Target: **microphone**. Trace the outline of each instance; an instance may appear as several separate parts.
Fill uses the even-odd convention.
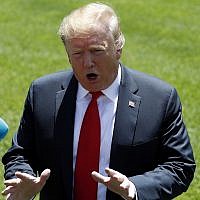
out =
[[[7,133],[9,128],[6,122],[1,118],[0,119],[0,140],[2,140],[5,136]]]

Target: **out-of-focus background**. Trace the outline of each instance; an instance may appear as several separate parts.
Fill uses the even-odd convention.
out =
[[[200,197],[200,172],[198,166],[200,162],[200,135],[198,132],[200,129],[200,90],[198,86],[200,86],[200,0],[135,0],[109,0],[104,2],[112,6],[120,17],[121,26],[126,38],[126,43],[123,51],[122,62],[129,67],[151,74],[165,80],[176,87],[181,98],[183,109],[184,119],[188,129],[196,160],[197,166],[195,177],[188,191],[176,199],[183,200],[198,200]],[[43,75],[68,68],[69,66],[65,51],[62,43],[57,33],[60,24],[64,16],[71,10],[92,1],[85,0],[0,0],[0,116],[9,124],[10,128],[8,135],[0,143],[0,158],[5,153],[11,144],[11,139],[13,134],[17,129],[22,112],[25,98],[30,84],[32,80]],[[3,165],[0,163],[0,190],[2,191],[4,187],[3,182]],[[0,200],[5,199],[0,195]]]

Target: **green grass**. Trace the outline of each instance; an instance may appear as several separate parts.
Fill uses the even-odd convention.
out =
[[[197,168],[194,179],[188,191],[176,199],[185,200],[198,200],[200,195],[200,172],[198,166],[200,162],[200,134],[197,133],[200,128],[200,111],[199,106],[200,92],[199,88],[200,60],[200,4],[198,0],[170,0],[166,1],[162,0],[113,0],[108,3],[113,6],[116,10],[121,19],[121,26],[126,38],[126,44],[123,51],[122,62],[128,66],[154,75],[169,82],[176,87],[182,100],[184,117],[189,133],[193,147],[197,164]],[[6,137],[0,144],[0,158],[6,151],[10,145],[12,135],[16,131],[23,108],[23,103],[29,86],[32,80],[45,74],[64,69],[69,66],[64,48],[57,34],[58,28],[63,17],[72,9],[86,3],[92,1],[80,0],[56,0],[0,0],[0,116],[6,120],[10,126],[9,134]],[[3,167],[0,163],[0,190],[4,189],[3,182]]]

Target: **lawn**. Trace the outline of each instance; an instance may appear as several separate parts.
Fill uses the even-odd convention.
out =
[[[176,199],[181,200],[198,200],[200,196],[200,172],[198,166],[200,163],[200,134],[197,133],[200,128],[200,92],[199,88],[200,62],[200,4],[199,0],[123,0],[110,0],[109,4],[113,6],[120,17],[122,29],[126,38],[126,43],[123,51],[122,62],[130,67],[156,76],[168,82],[176,87],[182,100],[184,120],[186,124],[193,147],[197,165],[195,177],[188,191]],[[6,120],[10,127],[9,133],[4,140],[0,142],[0,158],[6,151],[10,145],[12,135],[16,131],[19,122],[28,88],[32,80],[42,75],[67,68],[69,66],[64,48],[57,34],[58,28],[63,17],[72,9],[92,1],[84,0],[0,0],[0,116]],[[0,190],[4,189],[3,182],[3,167],[0,163]],[[4,200],[1,195],[0,200]]]

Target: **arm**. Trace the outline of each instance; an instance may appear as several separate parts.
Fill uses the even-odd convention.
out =
[[[157,166],[153,171],[149,171],[143,174],[128,178],[135,184],[137,191],[138,199],[144,200],[149,199],[149,194],[151,194],[152,199],[171,199],[177,196],[186,191],[189,185],[193,178],[195,169],[195,164],[193,156],[192,149],[190,144],[189,139],[182,117],[182,113],[180,100],[174,88],[171,92],[166,109],[165,117],[162,125],[161,134],[160,155],[159,162]]]
[[[17,132],[14,136],[12,142],[12,146],[4,156],[3,155],[2,161],[5,167],[5,179],[8,179],[15,178],[15,172],[18,171],[30,174],[30,175],[35,176],[37,172],[33,170],[36,166],[36,163],[33,158],[34,156],[34,121],[33,114],[32,91],[32,87],[31,87],[28,93],[25,103],[24,108],[23,115],[21,119],[19,127]]]
[[[4,156],[2,159],[3,163],[5,166],[5,177],[6,181],[4,183],[6,187],[2,194],[5,195],[7,200],[15,199],[16,200],[29,200],[39,192],[40,192],[50,175],[50,171],[51,170],[47,169],[42,172],[40,177],[36,177],[37,169],[36,164],[37,162],[35,156],[34,145],[34,130],[33,105],[33,100],[32,96],[33,92],[33,85],[29,91],[28,95],[25,102],[24,110],[23,114],[18,131],[14,136],[12,142],[12,146]]]
[[[127,200],[131,199],[135,196],[139,200],[159,199],[168,200],[173,198],[179,195],[183,192],[186,191],[189,185],[193,178],[195,168],[195,164],[193,156],[192,149],[190,144],[188,135],[182,119],[181,105],[176,91],[173,88],[169,97],[167,105],[164,119],[160,130],[161,134],[159,146],[159,157],[157,162],[157,166],[151,171],[146,171],[145,173],[136,175],[132,177],[127,177],[117,171],[114,176],[107,170],[108,177],[105,177],[95,172],[92,175],[95,180],[105,185],[112,191],[118,194]],[[132,161],[134,164],[134,156]],[[132,188],[136,187],[136,190],[132,189]],[[146,150],[147,154],[148,154],[148,149]],[[126,181],[130,179],[130,182]],[[125,185],[127,187],[122,187]]]

